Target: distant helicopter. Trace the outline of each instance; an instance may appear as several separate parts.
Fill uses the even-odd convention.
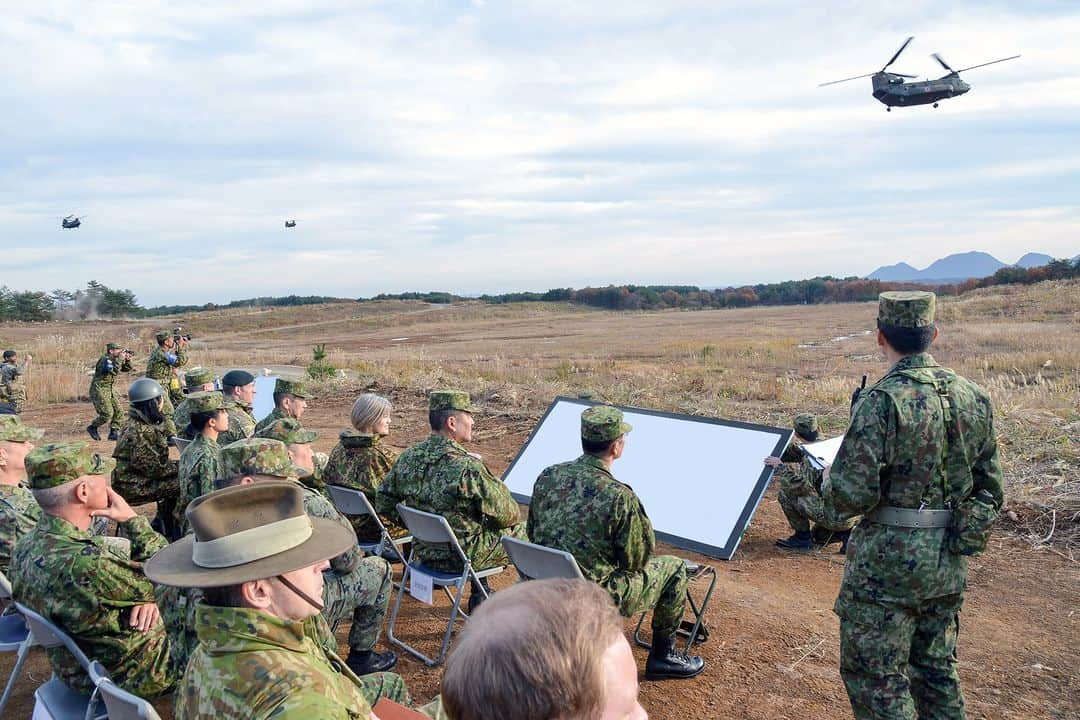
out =
[[[938,108],[938,101],[958,96],[970,91],[971,87],[959,77],[959,73],[980,67],[1019,58],[1020,54],[957,70],[953,70],[937,53],[931,54],[949,73],[939,79],[905,83],[903,78],[917,78],[913,75],[885,72],[892,65],[913,39],[911,35],[904,42],[899,49],[880,71],[820,84],[819,87],[845,82],[866,77],[872,77],[873,97],[886,105],[886,109],[891,112],[892,106],[904,106],[921,105],[933,103],[933,108]]]
[[[286,228],[295,228],[297,224],[296,220],[285,220],[285,224],[284,222]]]
[[[74,229],[81,226],[81,218],[74,215],[70,215],[63,218],[61,224],[62,229]]]

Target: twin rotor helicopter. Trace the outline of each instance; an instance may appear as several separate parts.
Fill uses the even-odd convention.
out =
[[[917,76],[887,71],[912,41],[914,36],[909,36],[892,57],[879,71],[819,84],[820,87],[831,85],[868,77],[872,77],[873,97],[885,105],[888,112],[895,106],[909,106],[931,104],[936,108],[940,100],[956,97],[969,91],[972,87],[960,78],[959,73],[985,66],[1019,58],[1020,54],[956,70],[949,66],[937,52],[931,55],[948,73],[937,79],[906,83],[903,78],[916,78]]]
[[[61,218],[61,229],[75,229],[80,227],[84,218],[89,217],[85,215],[81,216],[69,215]],[[297,224],[296,219],[289,219],[284,222],[285,228],[295,228]]]

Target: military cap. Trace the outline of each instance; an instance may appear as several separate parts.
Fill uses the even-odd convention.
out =
[[[25,463],[29,484],[32,489],[47,489],[59,486],[85,475],[107,475],[115,468],[116,462],[113,458],[94,452],[87,442],[68,442],[64,443],[49,443],[32,451],[26,456]]]
[[[819,433],[819,428],[817,420],[813,414],[803,413],[795,416],[793,426],[796,433],[802,438],[810,440],[815,440]]]
[[[228,371],[222,378],[222,384],[227,386],[236,387],[242,387],[255,382],[255,376],[251,373],[244,370],[237,369]]]
[[[435,411],[454,410],[468,412],[475,412],[475,408],[471,403],[469,394],[467,392],[454,390],[436,390],[429,393],[429,411]]]
[[[275,381],[274,394],[288,394],[300,398],[307,399],[313,397],[308,390],[306,384],[303,380],[290,380],[279,378]]]
[[[309,470],[294,465],[288,455],[285,444],[277,439],[254,437],[240,440],[224,446],[221,451],[221,457],[223,468],[223,475],[225,479],[258,474],[290,478],[305,477],[310,474]]]
[[[300,421],[293,418],[283,418],[275,421],[258,432],[254,437],[278,440],[287,445],[294,444],[304,444],[313,442],[318,436],[317,432],[304,429]]]
[[[933,292],[925,291],[890,291],[879,294],[879,308],[878,321],[882,324],[906,328],[920,328],[929,326],[934,323],[936,297]]]
[[[193,393],[187,396],[188,407],[191,414],[200,413],[207,413],[228,408],[232,403],[224,398],[220,392],[214,391],[202,391]]]
[[[612,406],[606,405],[599,405],[585,409],[581,416],[581,437],[586,440],[595,441],[611,441],[632,430],[632,426],[624,422],[622,411]]]
[[[160,330],[155,332],[154,336],[156,340],[160,343],[173,336],[169,330]]]
[[[193,367],[185,372],[185,383],[188,388],[198,387],[207,383],[213,382],[214,378],[214,374],[210,369],[201,367]]]
[[[106,350],[111,351],[121,349],[124,347],[120,344],[115,342],[108,342],[106,345]]]
[[[23,424],[17,415],[0,415],[0,441],[20,442],[37,441],[41,439],[44,435],[44,431],[39,429],[29,427]]]

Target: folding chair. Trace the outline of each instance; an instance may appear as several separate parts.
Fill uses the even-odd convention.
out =
[[[367,554],[379,556],[392,561],[398,560],[403,566],[407,564],[407,560],[401,550],[401,546],[411,542],[413,537],[407,536],[396,539],[391,538],[385,526],[363,492],[355,489],[336,485],[327,485],[326,488],[329,493],[334,504],[343,515],[350,516],[370,516],[380,530],[380,541],[373,543],[358,542],[358,546]],[[383,554],[390,550],[392,555]]]
[[[35,717],[39,717],[36,710],[41,709],[45,711],[47,717],[57,720],[104,720],[108,714],[98,711],[97,704],[96,691],[90,695],[85,695],[70,688],[54,674],[49,681],[37,688],[34,694],[36,702]],[[16,602],[16,607],[25,620],[30,630],[34,644],[47,648],[65,647],[89,675],[90,661],[72,638],[55,625],[24,605]]]
[[[109,720],[161,720],[160,716],[149,702],[117,686],[109,677],[107,672],[99,662],[94,659],[89,668],[89,674],[96,689],[106,708]]]
[[[523,580],[560,578],[569,579],[585,579],[573,555],[565,551],[550,548],[508,536],[504,536],[501,540],[504,549]]]
[[[4,717],[4,709],[13,689],[15,683],[29,650],[34,644],[34,640],[23,618],[12,607],[6,614],[0,615],[0,652],[17,652],[16,660],[0,701],[0,717]],[[0,601],[8,601],[12,599],[11,585],[4,574],[0,571]]]
[[[182,454],[192,441],[179,436],[172,436],[172,440],[179,453]]]
[[[438,666],[445,659],[454,625],[459,614],[467,618],[467,614],[460,606],[466,582],[472,580],[482,593],[487,594],[479,584],[480,579],[503,572],[506,567],[502,566],[475,571],[470,561],[462,549],[451,527],[443,516],[414,509],[399,502],[397,509],[404,523],[415,540],[430,544],[442,544],[450,546],[462,561],[463,569],[460,573],[443,572],[428,567],[415,558],[416,548],[414,543],[405,567],[387,632],[388,640],[424,662],[429,667]],[[414,571],[431,577],[433,586],[442,588],[453,603],[452,610],[443,639],[439,655],[433,659],[394,636],[394,628],[409,577]],[[451,595],[449,587],[456,588],[456,594]]]
[[[711,576],[711,580],[700,606],[690,592],[690,586],[687,587],[687,601],[694,616],[694,622],[682,620],[676,635],[686,638],[685,652],[689,652],[694,644],[708,639],[709,633],[704,624],[704,614],[713,593],[717,579],[715,567],[707,566],[702,566],[689,560],[684,560],[687,570],[691,574],[690,581],[707,576]],[[650,650],[652,645],[641,638],[641,630],[648,611],[642,613],[634,632],[634,640],[637,645]]]

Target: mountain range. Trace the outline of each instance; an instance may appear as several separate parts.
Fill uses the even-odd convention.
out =
[[[993,275],[997,270],[1010,266],[985,252],[971,251],[946,256],[935,261],[925,268],[920,270],[905,262],[880,267],[869,274],[866,278],[894,282],[945,283],[959,282],[972,278],[981,278]],[[1019,259],[1013,266],[1025,268],[1039,267],[1047,264],[1056,258],[1043,253],[1029,252]],[[1078,255],[1071,260],[1075,262],[1080,256]]]

